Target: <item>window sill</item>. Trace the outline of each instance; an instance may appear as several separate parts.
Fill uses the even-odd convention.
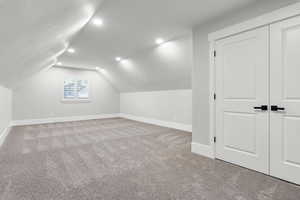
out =
[[[69,104],[84,103],[89,103],[92,101],[89,99],[62,99],[61,102],[64,103]]]

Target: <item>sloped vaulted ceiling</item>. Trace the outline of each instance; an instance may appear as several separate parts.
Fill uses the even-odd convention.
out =
[[[91,18],[101,4],[103,0],[0,0],[0,22],[1,26],[0,31],[0,84],[7,86],[11,86],[12,84],[21,80],[41,69],[53,64],[58,56],[64,52],[64,50],[68,45],[71,39]]]
[[[65,65],[72,66],[80,66],[99,67],[103,68],[103,76],[109,80],[112,84],[122,92],[176,89],[191,89],[191,72],[193,63],[192,32],[193,26],[232,10],[246,6],[251,3],[256,2],[256,0],[228,0],[224,1],[216,0],[105,0],[98,12],[94,16],[103,19],[103,26],[99,27],[95,27],[92,23],[88,24],[72,43],[72,47],[76,49],[76,54],[70,54],[67,53],[60,57],[60,61]],[[160,46],[155,45],[155,39],[159,37],[164,38],[168,42]],[[121,62],[116,62],[114,58],[119,56],[125,59]]]
[[[257,0],[228,0],[224,1],[214,0],[190,0],[186,1],[178,0],[103,0],[56,0],[0,0],[0,84],[10,86],[19,82],[42,69],[53,65],[58,57],[60,62],[67,66],[100,67],[104,69],[103,76],[121,91],[137,91],[167,89],[176,89],[191,88],[192,48],[192,40],[191,33],[193,25],[200,23],[228,11],[248,5]],[[104,24],[101,28],[88,23],[92,16],[103,18]],[[153,44],[156,37],[160,37],[171,41],[158,47]],[[76,49],[76,53],[71,55],[64,52],[69,45]],[[127,59],[119,64],[114,59],[117,55]]]
[[[272,2],[276,0],[228,0],[224,1],[216,0],[0,0],[0,84],[10,86],[19,82],[42,69],[51,66],[57,62],[57,58],[64,66],[85,67],[100,67],[102,75],[116,87],[120,92],[135,91],[177,89],[191,88],[191,71],[193,63],[193,52],[192,29],[194,25],[204,23],[252,4],[267,1]],[[96,27],[89,20],[95,17],[101,18],[104,26]],[[159,46],[155,45],[155,40],[159,36],[169,42]],[[73,54],[68,54],[65,50],[70,46],[77,51]],[[117,56],[124,58],[122,62],[114,61]]]

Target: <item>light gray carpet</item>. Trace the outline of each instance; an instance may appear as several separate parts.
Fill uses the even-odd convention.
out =
[[[13,129],[0,151],[0,200],[7,200],[115,200],[221,200],[300,200],[300,187],[239,167],[220,161],[215,161],[190,153],[191,134],[179,131],[136,122],[119,118],[112,119],[98,120],[19,127]]]

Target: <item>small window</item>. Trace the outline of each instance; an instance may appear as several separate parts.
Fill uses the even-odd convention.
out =
[[[73,100],[77,101],[76,100],[80,101],[81,100],[89,100],[89,84],[88,80],[65,80],[64,83],[64,100],[68,101],[69,100],[73,101]]]

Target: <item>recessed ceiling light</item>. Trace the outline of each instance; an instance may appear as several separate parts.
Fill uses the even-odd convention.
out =
[[[120,61],[123,59],[120,57],[116,57],[115,60],[119,62]]]
[[[155,43],[159,45],[165,42],[162,38],[157,38],[155,42],[157,42]]]
[[[74,48],[70,48],[66,50],[70,53],[75,53],[75,49]]]
[[[127,59],[123,59],[120,61],[123,65],[124,64],[128,63],[128,60]]]
[[[55,65],[62,66],[62,63],[61,62],[57,62],[57,64]]]
[[[103,24],[103,20],[99,18],[96,18],[92,20],[92,23],[97,26],[102,26]]]

